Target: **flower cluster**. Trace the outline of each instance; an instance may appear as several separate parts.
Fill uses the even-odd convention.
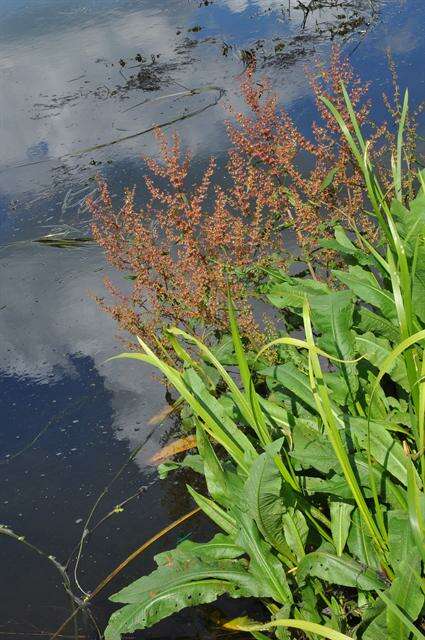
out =
[[[330,234],[335,220],[349,228],[354,223],[371,238],[376,232],[369,219],[362,214],[364,193],[359,169],[354,166],[345,139],[319,97],[326,96],[334,103],[348,122],[341,82],[346,86],[360,124],[368,121],[367,85],[363,85],[335,48],[329,66],[317,64],[310,81],[320,122],[312,122],[310,138],[303,135],[289,113],[281,108],[266,81],[256,81],[253,69],[246,72],[241,83],[241,91],[247,108],[243,113],[230,110],[231,120],[227,125],[231,144],[223,187],[215,184],[216,162],[211,159],[201,179],[195,185],[190,179],[191,157],[183,152],[177,134],[169,141],[161,131],[157,132],[162,161],[146,158],[147,173],[145,183],[149,196],[143,208],[135,207],[135,189],[126,191],[121,209],[114,209],[106,182],[100,181],[100,199],[88,201],[93,217],[93,237],[104,248],[108,261],[131,279],[131,290],[127,292],[107,281],[106,285],[114,300],[112,304],[99,301],[117,320],[122,329],[152,341],[157,340],[164,327],[171,324],[217,335],[227,329],[226,300],[228,288],[237,307],[242,333],[254,344],[261,339],[261,332],[250,303],[250,290],[274,255],[285,255],[285,240],[291,232],[296,241],[298,257],[304,260],[314,277],[322,277],[332,256],[329,251],[319,250],[318,240]],[[381,154],[387,130],[385,125],[372,130],[370,152]]]

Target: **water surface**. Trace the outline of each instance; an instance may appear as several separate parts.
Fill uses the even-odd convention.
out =
[[[125,186],[139,183],[143,170],[140,155],[157,153],[152,134],[140,132],[173,120],[167,131],[177,130],[194,153],[195,173],[212,153],[221,161],[226,155],[225,101],[238,102],[237,86],[247,52],[256,57],[258,70],[270,77],[281,101],[307,130],[313,112],[304,71],[318,54],[326,57],[332,42],[339,42],[362,76],[373,81],[372,94],[375,99],[390,86],[384,50],[390,46],[402,80],[418,103],[425,95],[422,61],[425,51],[423,0],[312,2],[308,13],[296,2],[269,0],[138,0],[0,0],[0,376],[0,464],[0,521],[65,564],[82,534],[85,519],[100,492],[138,444],[142,448],[100,504],[94,524],[129,496],[138,495],[112,516],[88,539],[76,575],[82,589],[89,591],[135,548],[157,530],[193,507],[184,490],[185,476],[160,482],[147,460],[179,428],[171,418],[158,428],[147,425],[150,417],[165,406],[164,390],[145,368],[121,363],[105,363],[105,359],[120,349],[113,320],[100,312],[89,293],[103,293],[102,276],[110,272],[100,251],[92,245],[70,250],[46,247],[33,241],[51,232],[88,234],[88,217],[83,198],[93,190],[97,172],[108,178],[117,197]],[[15,540],[1,536],[0,638],[48,637],[68,615],[69,604],[53,566]],[[221,638],[215,606],[181,613],[175,619],[139,635],[145,638]],[[152,555],[187,534],[197,539],[208,534],[204,520],[197,517],[139,559],[113,586],[112,590],[153,567]],[[101,629],[111,610],[104,593],[91,608]],[[80,620],[80,633],[85,637],[97,637],[92,622]],[[219,605],[223,615],[230,612],[228,602]],[[190,96],[186,91],[201,88],[202,92]],[[81,595],[70,571],[75,593]]]

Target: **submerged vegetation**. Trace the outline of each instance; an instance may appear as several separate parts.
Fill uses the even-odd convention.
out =
[[[397,112],[398,130],[393,141],[386,126],[371,129],[361,86],[342,66],[343,79],[322,69],[318,78],[333,81],[332,96],[315,77],[313,84],[326,127],[313,126],[317,145],[300,134],[286,113],[277,116],[274,98],[260,102],[264,88],[248,80],[243,89],[254,116],[237,115],[238,126],[229,128],[235,146],[228,169],[235,182],[229,193],[216,189],[214,215],[203,220],[202,207],[213,170],[212,163],[198,189],[189,197],[182,189],[189,163],[177,163],[178,143],[171,149],[162,141],[166,164],[148,163],[169,187],[162,189],[148,179],[151,196],[162,208],[135,212],[131,191],[119,216],[114,214],[106,186],[102,187],[104,208],[95,210],[97,237],[115,263],[134,277],[134,290],[115,313],[126,328],[138,334],[141,350],[120,355],[156,367],[185,404],[185,418],[195,428],[197,453],[161,466],[162,475],[188,466],[204,477],[206,490],[202,493],[188,485],[189,494],[220,531],[204,543],[186,541],[156,557],[157,569],[114,594],[113,601],[123,605],[112,616],[104,636],[108,640],[148,627],[185,607],[211,602],[221,596],[256,598],[264,607],[263,621],[236,618],[225,625],[229,630],[241,630],[259,640],[270,637],[345,640],[355,638],[366,640],[424,638],[425,484],[425,173],[414,173],[407,96]],[[253,317],[245,306],[252,291],[268,300],[279,317],[273,340],[260,346],[260,332],[251,340]],[[288,261],[268,260],[279,228],[292,224],[307,272],[291,276]],[[299,151],[309,151],[315,164],[307,177],[294,167]],[[135,311],[145,290],[155,318],[151,325]],[[186,328],[200,327],[221,332],[220,341],[202,341]],[[393,147],[390,176],[378,160]],[[161,231],[148,226],[155,211]],[[264,237],[259,256],[252,246]],[[241,216],[230,213],[237,202]]]

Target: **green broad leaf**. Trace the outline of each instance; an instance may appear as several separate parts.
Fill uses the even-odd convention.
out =
[[[354,334],[352,330],[354,305],[352,294],[348,291],[339,291],[323,296],[317,296],[310,299],[313,327],[322,334],[318,345],[328,353],[344,361],[355,360],[355,349]],[[339,370],[353,400],[354,400],[359,384],[356,364],[338,363]]]
[[[290,438],[291,432],[289,424],[290,418],[287,410],[275,401],[258,396],[259,402],[266,422],[271,432],[280,435],[282,432]],[[217,399],[225,410],[227,415],[235,422],[244,424],[246,423],[234,399],[229,393],[224,393]]]
[[[356,507],[351,519],[352,520],[347,543],[350,554],[359,560],[363,564],[376,570],[380,569],[381,563],[369,531],[365,525],[357,508]]]
[[[300,589],[301,602],[297,610],[294,611],[294,616],[298,619],[304,619],[316,623],[320,623],[322,619],[319,613],[320,609],[320,606],[318,602],[319,597],[311,583],[306,584],[301,586]]]
[[[365,418],[355,417],[347,417],[346,422],[352,436],[357,444],[358,448],[367,451],[370,447],[370,454],[386,471],[396,478],[407,487],[407,474],[405,464],[405,458],[402,446],[380,422],[371,421],[368,429],[368,422]]]
[[[414,564],[407,558],[402,564],[398,565],[396,572],[396,577],[386,595],[402,612],[412,622],[416,621],[422,610],[424,603],[424,596],[421,589],[421,578]],[[410,630],[403,622],[393,609],[387,606],[386,616],[388,635],[388,640],[407,640],[410,636]]]
[[[221,364],[226,365],[234,365],[236,360],[233,344],[232,338],[230,334],[224,334],[220,339],[217,344],[211,347],[211,351]]]
[[[301,511],[292,507],[288,506],[282,516],[285,538],[290,549],[298,560],[305,556],[305,546],[309,531],[306,519]]]
[[[389,554],[391,565],[396,568],[401,565],[406,561],[409,560],[412,566],[417,566],[420,561],[420,553],[415,540],[410,526],[409,515],[407,511],[399,510],[390,510],[388,515]]]
[[[162,552],[156,555],[154,559],[158,566],[164,566],[168,567],[176,561],[184,563],[191,558],[197,558],[211,563],[213,560],[230,559],[235,559],[240,557],[244,554],[244,550],[235,543],[233,537],[218,532],[210,541],[203,543],[199,543],[188,540],[181,542],[175,549]]]
[[[285,538],[283,519],[285,508],[281,498],[282,478],[270,454],[265,452],[259,456],[252,466],[245,487],[246,502],[250,514],[255,521],[261,533],[269,544],[284,556],[290,557],[291,553]]]
[[[403,625],[407,629],[409,629],[410,633],[418,640],[425,640],[425,636],[419,629],[419,628],[412,623],[408,616],[405,615],[401,608],[396,605],[390,597],[384,592],[378,592],[379,597],[383,600],[387,607],[398,619]]]
[[[215,502],[199,493],[187,484],[187,489],[197,505],[215,524],[228,534],[236,535],[236,522],[232,516],[223,509]]]
[[[420,480],[418,479],[416,470],[412,460],[406,457],[406,464],[408,483],[408,509],[410,528],[418,549],[421,554],[422,558],[425,564],[425,497],[423,487],[420,491]]]
[[[354,312],[354,325],[358,333],[365,333],[370,332],[376,335],[384,336],[393,342],[398,342],[400,338],[400,333],[398,325],[393,321],[387,319],[381,315],[376,313],[365,306],[362,306]]]
[[[288,363],[262,369],[258,373],[265,376],[268,383],[273,389],[281,387],[290,392],[316,413],[316,406],[313,394],[311,390],[310,384],[307,376],[301,372],[291,363]]]
[[[405,245],[410,249],[411,254],[418,238],[423,238],[425,235],[425,194],[421,188],[417,195],[409,204],[409,213],[399,220],[399,224],[405,241]]]
[[[105,640],[120,640],[122,635],[131,634],[138,630],[145,629],[152,626],[161,620],[187,607],[214,602],[217,598],[225,593],[231,597],[242,597],[243,593],[238,586],[225,580],[210,579],[192,580],[180,583],[176,586],[167,586],[151,595],[144,594],[137,603],[127,605],[112,614],[104,634]]]
[[[380,603],[379,608],[376,604],[374,608],[376,614],[369,623],[367,627],[362,635],[362,640],[388,640],[387,624],[386,619],[386,612],[384,607]]]
[[[301,309],[305,298],[305,295],[301,293],[293,286],[286,283],[279,283],[281,284],[274,285],[268,288],[267,297],[268,300],[271,304],[279,309],[290,308]]]
[[[204,473],[205,479],[209,493],[214,500],[223,505],[227,505],[231,500],[231,496],[229,496],[228,487],[225,474],[222,466],[216,455],[214,450],[202,426],[198,421],[196,427],[196,438],[198,451],[204,463]]]
[[[269,399],[266,399],[259,396],[259,401],[267,423],[272,430],[277,430],[282,432],[289,437],[291,436],[291,431],[289,423],[289,416],[287,411],[277,403]]]
[[[291,431],[295,420],[302,419],[313,424],[317,419],[317,415],[313,413],[312,409],[300,401],[296,396],[270,378],[266,381],[269,388],[273,389],[269,396],[273,401],[283,407],[288,416],[288,421]]]
[[[387,339],[373,335],[370,331],[364,334],[355,336],[355,342],[358,354],[364,356],[364,358],[379,370],[385,359],[390,355],[393,350],[390,343]],[[400,357],[396,359],[388,373],[394,381],[408,392],[410,388],[405,364],[403,359]]]
[[[276,602],[282,604],[293,603],[292,593],[288,584],[283,566],[279,559],[273,554],[270,547],[260,535],[258,528],[256,524],[250,515],[239,510],[234,510],[233,514],[238,524],[238,534],[235,539],[236,544],[244,549],[250,560],[249,567],[250,573],[255,576],[258,589],[263,595],[263,597],[270,597]]]
[[[344,406],[354,407],[353,399],[349,397],[349,393],[346,382],[341,374],[339,370],[336,372],[324,372],[323,376],[326,384],[330,392],[333,402],[340,407],[346,407]]]
[[[398,223],[402,225],[404,221],[408,219],[410,212],[400,201],[394,198],[391,202],[391,208],[390,206],[391,213]]]
[[[275,461],[275,454],[281,447],[283,439],[270,445],[265,453],[261,454],[251,467],[251,471],[245,486],[246,492],[246,502],[248,506],[248,512],[254,519],[260,531],[268,543],[284,557],[292,563],[305,555],[305,545],[308,533],[308,527],[302,512],[296,508],[298,497],[287,483],[282,483],[282,478]]]
[[[331,584],[335,584],[350,587],[354,587],[361,590],[368,591],[385,588],[385,583],[375,570],[356,561],[349,556],[345,554],[338,556],[328,551],[323,550],[314,552],[307,555],[299,562],[297,576],[301,582],[310,576],[315,576]]]
[[[183,468],[189,468],[197,473],[202,474],[204,473],[204,465],[202,460],[200,456],[195,454],[188,454],[181,462],[167,461],[159,465],[157,469],[160,479],[166,479],[169,473],[175,470]]]
[[[336,473],[335,475],[328,479],[317,477],[311,477],[307,476],[303,480],[305,488],[308,493],[319,493],[328,494],[342,499],[343,500],[348,500],[352,499],[352,493],[350,488],[347,484],[345,477]],[[364,492],[366,498],[370,498],[372,494],[367,489]]]
[[[367,491],[371,484],[370,473],[372,473],[375,483],[380,489],[382,501],[387,503],[395,509],[407,509],[407,492],[399,484],[395,484],[385,469],[375,461],[371,470],[368,459],[365,453],[356,453],[352,460],[364,492],[368,495]]]
[[[163,553],[156,557],[158,568],[149,575],[140,578],[111,597],[112,601],[128,605],[113,613],[105,633],[105,640],[118,640],[122,634],[149,627],[166,617],[188,606],[211,602],[224,593],[234,597],[248,596],[258,593],[255,577],[248,572],[246,561],[237,559],[243,552],[229,536],[217,535],[210,542],[205,544],[186,541],[178,546],[175,550]]]
[[[330,240],[326,239],[319,241],[319,245],[323,247],[332,249],[343,255],[350,257],[356,262],[361,265],[366,266],[370,265],[374,263],[373,259],[370,254],[364,252],[350,240],[342,226],[336,224],[335,231],[335,239]]]
[[[340,465],[337,457],[326,435],[320,432],[305,420],[299,419],[295,421],[292,434],[293,442],[293,449],[290,456],[294,458],[305,468],[313,468],[327,474],[330,470],[340,471]]]
[[[350,516],[354,508],[354,505],[350,503],[339,501],[331,501],[330,504],[331,532],[336,551],[338,556],[341,556],[346,544],[351,523]]]
[[[389,414],[390,408],[387,397],[383,388],[378,382],[378,373],[375,373],[369,366],[369,364],[360,362],[359,367],[362,377],[362,388],[364,395],[364,401],[366,402],[367,410],[372,420],[385,421]]]
[[[326,284],[307,278],[293,278],[287,277],[283,280],[280,280],[278,283],[266,286],[265,292],[269,301],[278,308],[289,308],[297,310],[301,310],[306,296],[310,299],[310,297],[330,294],[330,290]]]
[[[425,323],[425,248],[422,244],[417,250],[416,267],[413,278],[412,295],[412,301],[413,311],[422,323]]]
[[[134,603],[139,601],[140,595],[153,589],[161,587],[165,579],[165,586],[171,586],[171,582],[179,584],[189,580],[210,577],[216,577],[227,580],[234,580],[239,583],[246,581],[247,585],[251,584],[250,577],[247,573],[247,561],[237,559],[245,552],[235,542],[233,537],[218,533],[211,541],[204,543],[199,543],[186,540],[172,550],[160,553],[155,558],[158,568],[149,575],[141,577],[111,597],[112,602],[127,603]]]
[[[327,479],[316,477],[305,477],[303,481],[306,490],[310,493],[322,493],[337,497],[348,502],[352,499],[352,493],[348,485],[344,476],[336,474]],[[390,477],[381,466],[375,463],[372,468],[373,476],[376,486],[380,486],[382,501],[388,503],[395,509],[406,508],[407,502],[406,491],[391,481]],[[372,497],[370,489],[370,470],[367,458],[364,454],[355,454],[357,455],[349,457],[361,485],[365,498],[368,499]],[[354,519],[357,514],[354,512]]]
[[[397,320],[397,313],[394,298],[391,292],[387,291],[371,272],[364,269],[359,266],[350,266],[348,272],[342,271],[333,271],[333,273],[338,280],[344,284],[361,300],[379,309],[384,318]]]

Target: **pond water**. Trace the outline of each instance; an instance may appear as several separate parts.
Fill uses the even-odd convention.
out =
[[[113,321],[98,309],[90,293],[103,293],[102,277],[109,271],[100,250],[90,244],[70,250],[33,242],[46,234],[57,232],[81,237],[90,231],[83,198],[93,190],[97,172],[108,178],[115,193],[139,181],[143,170],[140,155],[156,153],[151,126],[171,122],[167,130],[178,130],[200,168],[210,154],[225,158],[227,144],[224,126],[226,100],[238,101],[237,83],[247,55],[255,55],[259,71],[269,76],[282,102],[308,127],[313,110],[304,71],[317,54],[326,57],[332,42],[339,42],[362,76],[373,81],[372,96],[378,97],[391,83],[384,51],[390,47],[402,79],[417,103],[424,98],[425,13],[422,0],[306,0],[161,0],[0,0],[0,417],[0,521],[64,565],[83,534],[85,520],[98,496],[138,445],[140,449],[104,497],[89,527],[93,526],[121,502],[134,495],[122,510],[106,519],[86,541],[76,575],[83,590],[89,591],[134,549],[161,528],[194,507],[186,495],[184,476],[160,482],[148,458],[179,429],[171,418],[161,426],[149,426],[149,418],[165,407],[164,390],[144,367],[104,361],[120,349]],[[53,564],[11,537],[0,536],[0,638],[49,637],[69,614],[69,602]],[[227,601],[218,605],[184,613],[139,635],[145,638],[223,638],[216,617],[230,611]],[[112,609],[107,594],[153,567],[152,555],[188,534],[197,540],[206,534],[206,522],[198,516],[179,528],[131,565],[92,605],[91,611],[101,629]],[[93,621],[80,619],[79,637],[97,637]],[[70,570],[74,593],[80,593]]]

